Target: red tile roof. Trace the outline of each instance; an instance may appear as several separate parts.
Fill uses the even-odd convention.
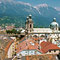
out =
[[[32,50],[38,50],[38,43],[37,43],[33,40],[26,40],[24,41],[18,45],[17,49],[17,53],[22,51],[25,50],[29,50],[27,49]],[[33,46],[32,44],[33,42]]]
[[[49,42],[45,42],[44,40],[40,45],[38,44],[39,43],[32,39],[28,39],[22,42],[18,45],[18,47],[17,47],[17,53],[21,52],[21,51],[23,51],[23,50],[28,50],[29,49],[29,50],[37,50],[40,51],[41,53],[47,53],[49,50],[56,50],[56,49],[60,49],[58,46]],[[39,46],[42,48],[38,49]],[[37,41],[38,39],[36,39]],[[33,43],[33,45],[31,43]],[[35,39],[35,38],[34,38]]]
[[[10,46],[13,42],[15,40],[11,40],[8,44],[5,49],[5,52],[7,52]]]
[[[3,60],[4,60],[7,54],[9,47],[10,47],[14,40],[10,40],[12,41],[8,41],[6,47],[4,47],[4,51]]]
[[[53,54],[45,54],[41,55],[37,55],[25,56],[27,58],[24,60],[56,60],[57,55]]]
[[[40,44],[42,53],[45,53],[49,51],[50,50],[55,50],[59,49],[60,51],[60,48],[56,45],[49,42],[46,42],[44,41]]]
[[[8,30],[11,30],[15,27],[13,26],[6,26],[7,31]]]

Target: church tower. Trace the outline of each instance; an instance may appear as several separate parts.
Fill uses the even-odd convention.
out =
[[[26,25],[26,32],[31,33],[33,30],[33,25],[32,16],[30,14],[28,18],[27,16]]]

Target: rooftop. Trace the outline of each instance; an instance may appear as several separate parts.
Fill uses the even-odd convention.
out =
[[[35,41],[39,39],[37,38],[33,38],[31,39],[27,39],[20,43],[17,47],[17,53],[18,53],[24,50],[36,50],[42,53],[46,53],[50,50],[58,50],[56,49],[60,50],[60,48],[56,45],[49,42],[42,41],[40,45],[39,45],[40,44],[39,43]],[[39,47],[39,46],[40,46],[40,50]]]
[[[57,60],[56,56],[57,57],[58,56],[51,54],[46,54],[44,55],[35,55],[27,56],[23,57],[26,59],[24,60]]]
[[[14,40],[13,40],[10,38],[9,37],[0,35],[0,49],[3,49],[0,51],[4,53],[0,56],[0,59],[2,55],[5,59],[5,57],[6,55],[10,46]]]
[[[60,48],[56,45],[49,42],[47,42],[43,41],[40,45],[41,47],[42,53],[45,53],[49,51],[50,50],[58,50],[56,49],[60,50]]]
[[[24,50],[29,50],[27,49],[32,50],[36,50],[34,49],[38,50],[38,42],[37,44],[34,40],[28,39],[24,41],[18,45],[17,49],[17,53],[18,53]]]

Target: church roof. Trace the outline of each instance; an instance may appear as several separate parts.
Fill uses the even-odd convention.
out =
[[[52,27],[57,27],[55,26],[59,27],[59,25],[56,21],[56,18],[54,18],[52,23],[49,25]]]
[[[52,33],[52,30],[49,28],[33,28],[33,33]]]

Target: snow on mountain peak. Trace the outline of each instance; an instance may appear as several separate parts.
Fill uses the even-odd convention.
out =
[[[38,4],[40,5],[35,6],[39,8],[40,7],[48,7],[48,5],[46,4]]]
[[[25,5],[31,6],[31,4],[30,3],[26,3],[24,2],[18,1],[18,3]]]
[[[55,10],[60,11],[60,7],[54,7],[54,9],[57,9]]]
[[[48,5],[46,4],[40,4],[36,6],[33,7],[39,12],[40,15],[41,13],[39,10],[40,6],[41,8],[45,7],[48,7]]]
[[[48,5],[46,4],[40,4],[36,6],[33,7],[36,8],[37,10],[41,7],[48,7]]]

